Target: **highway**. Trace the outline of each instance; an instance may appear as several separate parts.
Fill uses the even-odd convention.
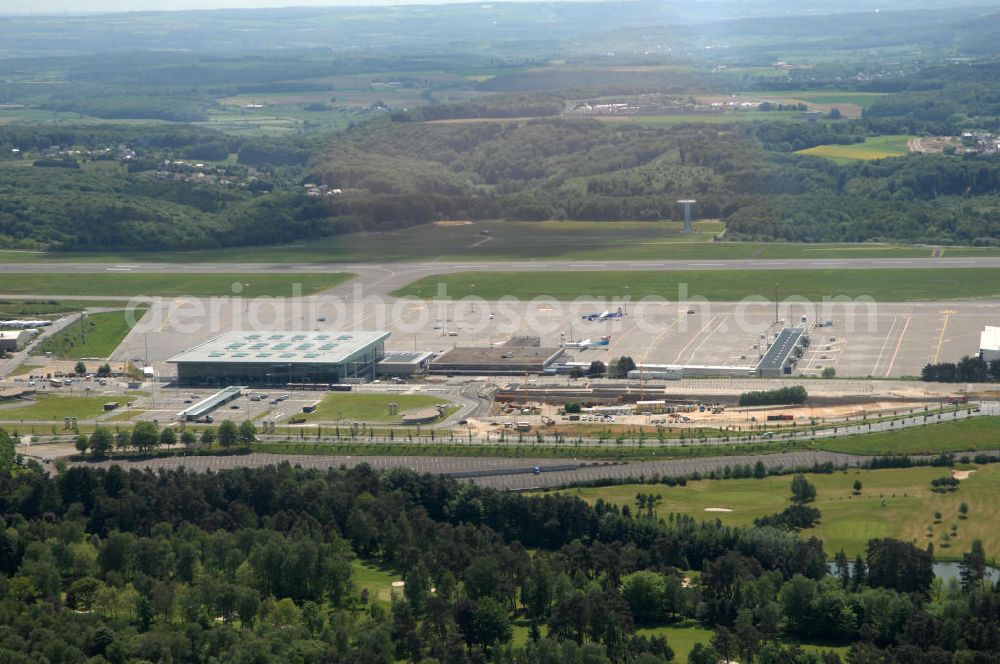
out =
[[[582,482],[608,481],[625,482],[647,480],[655,475],[681,477],[720,471],[727,467],[754,466],[759,460],[769,469],[808,469],[818,464],[832,463],[836,466],[858,467],[873,460],[872,456],[807,450],[769,454],[724,456],[624,463],[602,461],[590,462],[562,459],[409,456],[344,456],[253,454],[222,456],[201,456],[158,458],[132,461],[112,460],[96,462],[73,462],[69,464],[102,467],[119,465],[126,469],[148,469],[155,472],[183,467],[194,472],[216,472],[239,467],[265,467],[283,463],[314,469],[349,468],[366,464],[377,470],[404,468],[421,473],[434,473],[449,476],[483,486],[505,490],[529,490],[564,487]],[[933,457],[915,455],[916,459],[929,459]],[[985,451],[981,453],[996,455],[996,451]]]

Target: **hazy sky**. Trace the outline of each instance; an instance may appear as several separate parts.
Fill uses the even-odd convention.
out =
[[[0,0],[0,13],[85,13],[90,12],[207,9],[230,8],[260,8],[269,7],[349,5],[360,6],[406,4],[444,4],[460,0]]]

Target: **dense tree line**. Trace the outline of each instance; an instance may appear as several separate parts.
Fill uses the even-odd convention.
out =
[[[199,662],[436,662],[445,663],[668,662],[676,655],[667,639],[636,636],[636,627],[695,619],[715,629],[711,642],[697,645],[691,661],[837,662],[837,655],[818,656],[784,644],[787,639],[823,638],[853,643],[850,662],[933,662],[985,661],[999,646],[1000,595],[986,582],[981,545],[964,558],[962,587],[933,590],[929,553],[908,543],[874,539],[853,564],[838,553],[835,576],[829,575],[821,543],[771,528],[740,529],[682,516],[657,517],[649,500],[634,510],[599,501],[592,507],[569,495],[526,496],[481,489],[449,479],[400,471],[377,473],[366,467],[322,472],[282,467],[200,474],[177,471],[159,473],[73,467],[55,476],[0,465],[0,615],[0,657],[9,662],[79,662],[172,661]],[[355,576],[354,556],[399,571],[406,585],[390,605],[378,599]],[[513,622],[528,625],[527,645],[512,645]],[[800,505],[809,501],[809,487],[795,478],[793,495]],[[0,463],[5,460],[11,438],[0,432]],[[696,584],[687,570],[701,572]]]
[[[565,107],[565,101],[559,96],[543,94],[527,95],[506,95],[500,94],[463,102],[436,104],[400,111],[396,111],[391,114],[393,121],[403,122],[477,118],[510,118],[555,116],[561,114]]]
[[[922,380],[932,382],[1000,382],[1000,359],[987,362],[979,357],[972,357],[966,356],[956,363],[947,362],[939,363],[931,363],[924,366],[921,373]]]
[[[738,405],[742,407],[749,406],[782,405],[799,404],[805,403],[808,398],[808,394],[805,388],[800,385],[777,388],[772,390],[743,392],[739,398]]]

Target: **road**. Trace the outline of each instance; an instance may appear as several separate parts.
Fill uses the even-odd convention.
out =
[[[298,466],[317,469],[348,468],[366,464],[377,470],[405,468],[422,473],[437,473],[483,486],[505,490],[528,490],[562,487],[578,483],[613,480],[617,482],[640,481],[654,477],[704,475],[727,467],[752,466],[759,461],[770,469],[809,469],[818,464],[832,463],[836,466],[859,467],[872,460],[871,456],[843,454],[816,450],[789,452],[762,455],[726,456],[627,463],[603,462],[582,462],[570,459],[394,456],[341,456],[250,454],[227,456],[201,456],[160,458],[132,461],[75,462],[69,464],[102,467],[119,465],[127,469],[167,470],[183,467],[195,472],[214,472],[241,467],[265,467],[285,462]]]

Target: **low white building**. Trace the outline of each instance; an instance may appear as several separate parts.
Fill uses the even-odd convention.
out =
[[[1000,327],[994,326],[986,326],[981,334],[980,347],[980,356],[982,360],[988,363],[995,360],[1000,360]]]
[[[16,352],[21,350],[29,343],[32,338],[32,333],[27,330],[0,330],[0,351],[11,352]]]

